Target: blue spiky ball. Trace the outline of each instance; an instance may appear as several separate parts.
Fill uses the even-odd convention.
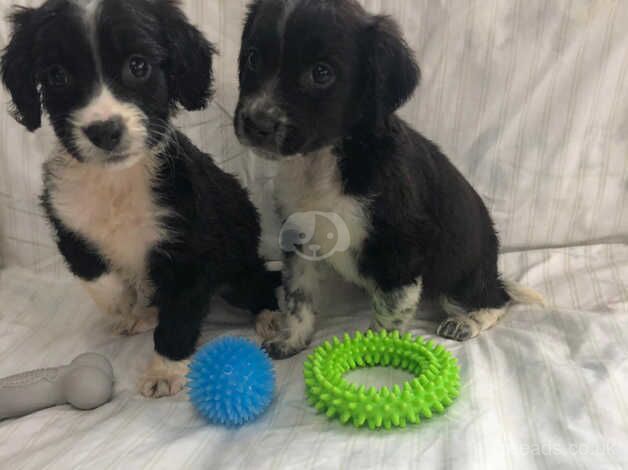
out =
[[[266,353],[251,341],[243,338],[225,337],[208,344],[197,353],[192,360],[187,377],[190,401],[210,423],[238,427],[256,418],[267,409],[273,398],[275,387],[275,376],[271,360]]]

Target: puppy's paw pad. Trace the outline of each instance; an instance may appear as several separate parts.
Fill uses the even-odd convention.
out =
[[[185,387],[186,381],[185,377],[181,376],[153,377],[147,377],[149,376],[143,378],[140,386],[142,395],[148,398],[155,398],[155,399],[164,397],[173,396],[179,393]]]
[[[437,330],[437,334],[442,337],[453,340],[463,342],[475,337],[479,334],[479,329],[476,323],[471,318],[457,317],[447,318],[447,319],[441,323]]]
[[[265,340],[270,340],[274,338],[279,334],[281,327],[281,313],[276,311],[265,310],[257,316],[256,321],[255,328],[258,335]]]
[[[305,349],[305,346],[301,347],[298,347],[288,340],[282,339],[272,340],[266,341],[262,344],[262,348],[267,352],[272,359],[280,360],[287,359],[296,355]]]

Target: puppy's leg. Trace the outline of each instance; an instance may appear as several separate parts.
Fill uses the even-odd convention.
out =
[[[194,266],[179,266],[165,253],[156,255],[151,263],[151,280],[154,286],[153,302],[158,311],[158,324],[154,333],[155,350],[158,356],[152,363],[141,382],[140,389],[144,396],[157,398],[176,394],[184,387],[187,368],[186,360],[194,353],[200,334],[202,320],[208,311],[211,297],[214,289],[204,269]]]
[[[400,289],[389,292],[384,292],[380,290],[376,290],[372,296],[372,301],[374,313],[374,317],[370,328],[375,331],[386,330],[390,331],[395,330],[403,331],[406,327],[408,322],[414,317],[421,299],[422,286],[422,282],[419,278],[415,283]]]
[[[126,315],[132,311],[136,300],[134,291],[123,280],[120,276],[114,273],[107,273],[92,281],[82,281],[83,285],[100,310],[109,315],[115,316]]]
[[[263,346],[273,359],[284,359],[295,355],[304,350],[309,344],[313,336],[315,325],[315,313],[313,305],[314,298],[318,291],[319,277],[316,262],[305,260],[296,256],[292,256],[287,259],[284,273],[285,309],[281,318],[275,312],[263,312],[259,317],[257,329],[261,329],[259,322],[267,320],[271,322],[276,321],[280,326],[280,331],[276,337],[265,342]]]
[[[115,273],[107,273],[92,281],[83,281],[84,286],[100,310],[107,314],[112,316],[114,321],[113,328],[114,332],[125,335],[130,335],[140,333],[133,328],[137,322],[133,319],[133,312],[136,307],[137,301],[137,295],[136,290],[127,283],[122,277]]]
[[[150,304],[150,300],[152,296],[152,293],[147,282],[139,282],[136,288],[137,299],[130,318],[130,328],[131,334],[138,334],[152,330],[158,325],[158,309]]]
[[[179,310],[159,310],[159,323],[154,333],[156,356],[151,363],[147,372],[143,377],[140,385],[142,394],[147,397],[158,398],[177,394],[182,389],[186,382],[185,376],[187,372],[188,359],[193,354],[200,335],[201,323],[203,315],[191,314],[188,308],[195,306],[185,301],[181,301]]]
[[[461,307],[446,299],[442,303],[443,308],[449,317],[441,323],[437,330],[437,334],[442,337],[459,341],[466,341],[476,337],[481,333],[495,326],[506,312],[506,308],[489,308],[476,310],[467,314]]]
[[[252,267],[247,268],[228,286],[226,291],[222,293],[223,298],[232,305],[241,308],[248,310],[256,316],[256,322],[255,327],[258,334],[264,339],[272,339],[278,334],[280,327],[278,308],[277,289],[281,286],[282,276],[280,271],[267,271],[262,261],[258,260]]]

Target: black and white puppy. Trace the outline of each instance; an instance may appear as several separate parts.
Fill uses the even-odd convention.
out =
[[[374,312],[373,329],[400,329],[413,317],[421,298],[440,305],[447,316],[437,330],[441,336],[464,341],[495,325],[511,300],[538,302],[539,298],[533,291],[500,280],[497,267],[498,241],[489,213],[477,193],[437,147],[394,114],[412,95],[419,82],[419,69],[395,22],[388,17],[368,14],[355,0],[258,0],[251,3],[242,38],[240,61],[240,97],[234,124],[240,140],[265,157],[280,162],[275,193],[282,217],[288,221],[294,240],[306,240],[308,245],[287,255],[283,284],[286,292],[285,315],[278,319],[268,312],[264,314],[271,328],[257,328],[270,337],[265,345],[274,358],[285,358],[305,349],[312,337],[315,323],[314,301],[322,268],[331,267],[348,280],[366,289],[371,295]],[[314,218],[326,219],[339,229],[330,231],[325,223],[314,222]]]
[[[171,125],[170,120],[179,105],[189,110],[204,108],[211,95],[213,46],[186,19],[175,0],[48,0],[40,8],[17,8],[11,16],[13,34],[1,60],[2,79],[12,95],[15,116],[30,132],[40,127],[42,110],[47,111],[59,143],[44,167],[43,207],[54,229],[59,248],[72,272],[81,279],[100,308],[115,316],[120,333],[133,334],[154,328],[155,356],[140,388],[145,396],[158,397],[177,393],[185,383],[186,359],[193,353],[211,296],[225,285],[239,304],[256,313],[269,308],[277,308],[273,280],[257,253],[260,235],[259,216],[243,188]]]

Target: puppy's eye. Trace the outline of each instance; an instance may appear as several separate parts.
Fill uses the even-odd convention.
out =
[[[251,48],[247,53],[246,60],[246,64],[249,70],[256,72],[258,70],[260,63],[259,65],[260,60],[258,51],[254,48]]]
[[[65,89],[70,83],[70,78],[68,73],[65,68],[59,65],[53,65],[48,68],[46,75],[46,82],[48,86],[54,89],[59,90]]]
[[[334,82],[336,77],[335,73],[333,69],[329,64],[323,63],[318,63],[312,68],[311,75],[312,83],[316,86],[321,88],[325,88],[329,86]]]
[[[123,78],[128,82],[134,83],[146,81],[150,76],[152,71],[152,66],[146,58],[138,55],[133,55],[128,59],[123,71]]]

